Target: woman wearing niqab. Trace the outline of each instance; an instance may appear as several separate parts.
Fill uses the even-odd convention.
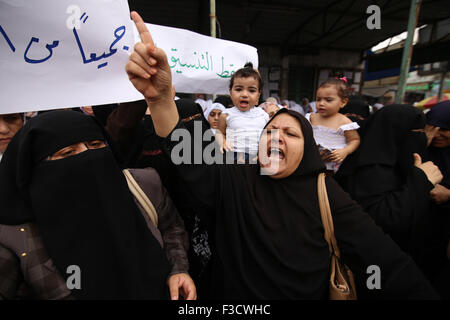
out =
[[[47,261],[37,261],[38,265],[55,266],[60,275],[67,281],[76,268],[80,271],[80,285],[72,289],[73,296],[78,299],[168,299],[167,279],[171,271],[169,262],[163,249],[135,203],[124,176],[119,168],[109,147],[88,143],[94,141],[105,142],[105,136],[95,119],[72,111],[56,111],[43,114],[29,121],[11,142],[0,166],[0,223],[5,234],[8,226],[18,226],[25,233],[37,229],[43,242],[42,250],[46,250],[48,255],[37,252],[36,257],[52,258]],[[71,149],[64,148],[83,141],[88,150],[77,154]],[[68,157],[56,160],[48,158],[59,152]],[[20,259],[34,259],[34,255],[25,252]],[[48,282],[45,288],[50,288],[55,284]]]
[[[175,167],[168,157],[162,150],[160,137],[156,134],[151,115],[147,111],[147,105],[144,100],[139,101],[120,104],[108,117],[106,129],[112,138],[124,161],[125,168],[154,168],[158,173],[164,186],[167,190],[177,209],[184,221],[185,226],[190,235],[191,244],[189,250],[190,273],[196,282],[199,289],[199,297],[202,291],[199,286],[207,270],[212,252],[209,242],[210,223],[207,216],[197,205],[192,194],[196,190],[188,188],[178,176]],[[182,122],[187,130],[201,142],[204,132],[211,127],[203,115],[202,107],[190,99],[178,99],[175,103]]]
[[[442,271],[436,273],[436,277],[434,283],[438,291],[443,298],[450,299],[450,290],[448,286],[450,282],[450,191],[450,101],[445,101],[435,105],[426,115],[427,121],[427,125],[435,128],[440,127],[428,148],[428,153],[431,161],[437,165],[443,174],[443,179],[431,192],[433,200],[433,209],[436,210],[438,218],[441,222],[444,244],[447,243],[447,249],[444,257],[446,261]]]
[[[444,177],[440,184],[441,185],[449,190],[450,188],[450,101],[445,101],[435,105],[426,115],[427,124],[434,127],[439,127],[442,134],[440,134],[433,140],[428,148],[429,157],[440,169]],[[444,205],[450,210],[450,203],[448,200]]]
[[[437,244],[435,240],[443,232],[437,233],[436,229],[440,224],[431,209],[430,191],[435,187],[424,171],[415,165],[414,153],[418,154],[424,163],[428,159],[427,150],[427,138],[424,132],[425,122],[425,115],[418,109],[408,105],[390,105],[374,113],[366,123],[362,135],[362,143],[356,153],[343,164],[336,177],[339,182],[387,234],[406,252],[414,259],[428,277],[432,277],[439,260],[435,254],[430,254],[436,246],[442,247],[442,243]]]

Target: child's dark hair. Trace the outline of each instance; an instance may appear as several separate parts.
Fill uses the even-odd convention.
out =
[[[244,66],[244,68],[242,68],[236,71],[230,79],[229,90],[231,90],[234,84],[234,79],[237,78],[247,78],[251,77],[255,78],[258,82],[259,88],[259,92],[261,92],[262,91],[263,83],[262,79],[258,71],[253,68],[253,64],[251,62],[247,62]]]
[[[320,85],[318,89],[324,87],[335,86],[336,89],[338,93],[338,96],[343,100],[348,99],[350,95],[350,92],[346,81],[345,80],[334,78],[336,79],[329,79],[324,82]]]

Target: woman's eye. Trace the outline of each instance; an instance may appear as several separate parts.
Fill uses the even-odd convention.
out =
[[[71,149],[70,150],[66,150],[61,153],[60,155],[62,156],[66,156],[70,155],[75,151]]]
[[[105,146],[104,142],[100,141],[93,141],[88,143],[88,147],[91,148],[95,149],[97,148],[101,148]]]
[[[12,116],[7,116],[4,118],[6,122],[10,123],[19,120],[20,116],[14,115],[10,115]]]

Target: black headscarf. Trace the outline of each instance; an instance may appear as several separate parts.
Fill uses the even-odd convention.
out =
[[[288,178],[276,179],[261,174],[259,165],[226,165],[222,167],[222,189],[226,191],[227,198],[222,201],[217,215],[216,241],[218,257],[224,272],[223,280],[224,284],[223,292],[227,298],[248,299],[271,299],[307,297],[311,299],[324,298],[324,294],[328,293],[329,255],[327,244],[323,237],[323,231],[317,199],[317,175],[325,169],[317,148],[310,123],[297,112],[282,108],[270,121],[282,114],[288,114],[298,121],[304,136],[304,155],[297,169]]]
[[[346,115],[350,119],[355,122],[361,127],[370,115],[370,111],[369,106],[362,98],[356,96],[352,96],[347,103],[344,108],[340,109],[339,113]]]
[[[379,110],[367,120],[361,140],[361,145],[354,155],[345,160],[337,174],[336,178],[341,185],[371,216],[375,221],[405,252],[409,253],[422,268],[427,268],[426,266],[431,260],[424,258],[429,241],[434,222],[434,217],[431,213],[431,202],[429,193],[433,186],[428,180],[422,170],[415,167],[413,153],[418,153],[421,157],[423,162],[427,161],[427,154],[426,150],[427,140],[425,133],[411,131],[417,129],[424,129],[425,123],[425,115],[418,109],[409,105],[389,105]]]
[[[232,100],[229,95],[225,95],[223,96],[218,96],[214,101],[214,103],[220,103],[226,108],[232,108],[233,106],[233,104]]]
[[[115,160],[109,147],[93,150],[89,150],[67,158],[48,162],[46,158],[62,148],[80,142],[105,139],[101,128],[93,118],[73,111],[56,111],[43,114],[30,120],[12,140],[0,166],[0,201],[2,208],[0,215],[0,223],[13,225],[33,222],[37,224],[46,249],[63,277],[68,278],[67,269],[70,265],[79,265],[81,272],[81,289],[72,291],[75,297],[82,299],[163,299],[168,297],[166,281],[169,271],[168,263],[161,247],[148,228],[144,218],[135,204],[124,177]]]
[[[353,174],[357,168],[370,165],[381,165],[391,167],[396,167],[402,174],[404,178],[411,169],[414,163],[413,153],[418,153],[421,157],[423,161],[427,160],[426,144],[427,140],[426,135],[422,132],[414,132],[411,130],[420,129],[424,129],[425,123],[425,116],[420,110],[409,105],[389,105],[372,115],[366,122],[361,135],[361,144],[355,153],[349,156],[344,162],[338,172],[338,177],[347,176]],[[371,185],[377,185],[377,181],[372,181]]]
[[[431,146],[429,148],[430,161],[431,160],[438,166],[442,173],[444,177],[440,184],[450,189],[450,147],[443,148],[439,148]],[[440,127],[442,129],[450,130],[450,101],[445,101],[435,105],[426,115],[427,123],[436,127]]]

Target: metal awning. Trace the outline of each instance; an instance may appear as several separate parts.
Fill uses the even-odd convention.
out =
[[[322,0],[318,1],[292,0],[269,1],[265,0],[216,0],[217,32],[217,37],[248,44],[256,47],[265,46],[271,46],[280,47],[285,54],[299,54],[325,48],[330,49],[345,50],[361,52],[388,38],[403,32],[407,29],[410,4],[411,0]],[[143,17],[146,22],[186,29],[208,35],[210,34],[209,13],[209,0],[129,0],[130,9],[138,11]],[[447,0],[423,0],[420,11],[419,25],[428,24],[450,18],[450,7]],[[366,13],[367,7],[374,4],[378,5],[381,10],[381,30],[369,30],[366,25],[367,19],[371,15]]]

